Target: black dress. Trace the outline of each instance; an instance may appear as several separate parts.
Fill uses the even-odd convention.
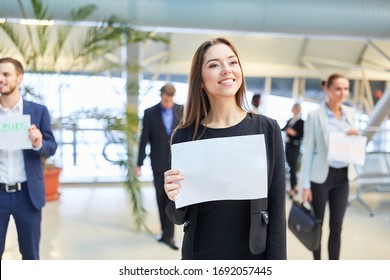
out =
[[[285,260],[287,256],[286,248],[285,163],[283,145],[280,128],[276,121],[265,116],[249,113],[240,123],[229,128],[215,129],[200,127],[195,139],[207,139],[221,137],[262,134],[264,135],[267,161],[267,174],[253,174],[257,177],[267,176],[267,198],[248,200],[235,200],[213,201],[190,205],[185,207],[177,208],[174,201],[169,202],[166,209],[167,216],[176,224],[183,225],[184,233],[182,247],[182,260],[205,259],[233,259],[252,259]],[[177,130],[173,138],[173,144],[194,140],[194,125]],[[245,154],[241,160],[246,160]]]

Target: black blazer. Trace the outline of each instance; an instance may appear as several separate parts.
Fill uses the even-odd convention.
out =
[[[299,145],[300,145],[301,142],[303,137],[304,129],[304,122],[302,119],[298,119],[291,127],[293,129],[297,132],[297,135],[295,136],[287,135],[287,136],[289,139],[289,143],[295,143]],[[288,120],[286,124],[282,129],[282,131],[285,131],[289,126],[290,121],[291,123],[292,118]]]
[[[167,134],[161,115],[161,105],[159,103],[145,110],[142,125],[143,123],[142,131],[139,142],[139,148],[137,165],[141,167],[146,156],[145,148],[148,143],[150,143],[150,153],[151,163],[153,171],[164,172],[170,168],[170,142],[171,134]],[[174,113],[173,130],[178,125],[181,119],[183,111],[183,105],[174,104]]]
[[[280,129],[276,121],[261,115],[251,114],[253,121],[252,125],[256,134],[264,134],[266,146],[268,169],[267,179],[268,181],[268,198],[251,200],[251,219],[249,245],[250,249],[253,254],[264,254],[266,259],[273,260],[283,260],[287,258],[286,249],[286,224],[285,201],[285,170],[284,153]],[[182,259],[193,259],[193,253],[194,235],[197,218],[198,208],[197,204],[177,209],[174,202],[170,201],[166,208],[166,212],[170,219],[176,224],[184,224],[184,237],[182,251]],[[192,133],[190,132],[188,137],[192,139]]]

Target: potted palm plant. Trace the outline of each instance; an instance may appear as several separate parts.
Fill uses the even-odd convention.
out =
[[[151,32],[144,32],[135,29],[127,22],[118,18],[114,15],[92,26],[80,28],[76,23],[84,21],[97,10],[97,5],[90,4],[71,11],[66,22],[74,22],[74,24],[56,26],[42,25],[26,25],[4,22],[0,24],[0,29],[7,38],[0,45],[0,56],[14,56],[21,59],[26,64],[26,70],[35,73],[55,73],[60,76],[72,72],[97,73],[126,70],[130,72],[138,69],[132,64],[123,65],[119,55],[122,47],[134,43],[144,42],[149,40],[166,44],[168,40],[164,37]],[[142,203],[140,188],[140,184],[132,168],[133,154],[129,152],[127,161],[118,163],[127,169],[128,174],[124,183],[129,191],[137,228],[145,227],[145,213]],[[136,139],[138,123],[136,109],[126,110],[126,118],[115,128],[123,130],[129,139]],[[48,7],[44,5],[42,0],[30,0],[34,13],[33,18],[40,23],[50,22],[52,18],[48,13]],[[138,96],[138,87],[127,86],[127,96]],[[45,174],[54,172],[52,168],[44,162]],[[22,18],[28,18],[24,11],[23,3],[19,1]],[[127,150],[132,151],[133,140],[128,140],[126,144]],[[115,125],[115,121],[106,123],[111,126]],[[61,122],[58,126],[65,125]],[[58,189],[54,197],[58,194]],[[77,36],[77,40],[73,39]]]
[[[60,184],[60,179],[59,181],[61,171],[63,169],[55,165],[51,164],[48,163],[47,160],[42,160],[44,168],[44,179],[45,187],[46,201],[53,201],[58,199],[60,194],[59,190]]]

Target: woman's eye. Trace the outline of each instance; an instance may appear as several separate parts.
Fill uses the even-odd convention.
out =
[[[238,61],[236,60],[230,62],[231,65],[235,65],[238,64]]]
[[[218,64],[214,63],[212,64],[211,65],[210,63],[209,68],[215,68],[219,66]]]

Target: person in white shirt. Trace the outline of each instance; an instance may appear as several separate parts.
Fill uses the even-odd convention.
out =
[[[48,109],[42,105],[23,100],[19,91],[19,87],[23,79],[24,71],[22,64],[13,58],[0,58],[0,117],[7,116],[30,115],[31,123],[29,130],[29,136],[32,145],[31,149],[20,150],[0,149],[0,257],[4,254],[6,235],[9,221],[11,214],[15,221],[18,235],[19,249],[22,255],[22,259],[35,260],[39,259],[39,247],[41,231],[42,208],[45,204],[45,190],[44,185],[42,159],[54,155],[57,148],[57,144],[53,135]]]

